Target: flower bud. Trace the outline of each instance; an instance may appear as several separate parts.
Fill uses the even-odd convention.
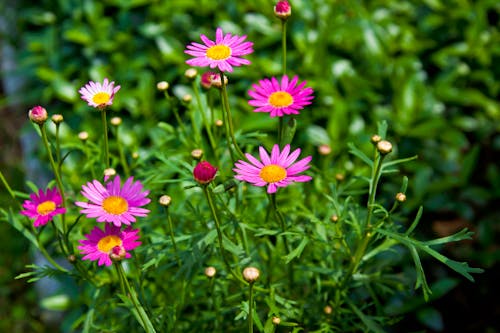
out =
[[[190,68],[186,70],[184,74],[187,79],[191,80],[195,79],[198,73],[196,69],[194,68]]]
[[[122,121],[122,118],[120,117],[114,117],[112,118],[111,118],[110,122],[113,126],[117,126],[121,125]]]
[[[191,155],[194,159],[199,160],[203,155],[203,150],[198,148],[193,150],[192,149]]]
[[[197,164],[193,170],[193,175],[195,180],[200,184],[207,184],[214,180],[215,176],[217,172],[217,168],[216,168],[206,161],[202,161]]]
[[[333,312],[333,308],[329,305],[326,305],[324,308],[324,313],[328,315],[332,313]]]
[[[381,136],[380,136],[376,134],[372,136],[370,140],[372,143],[376,145],[376,144],[382,140]]]
[[[211,266],[207,267],[206,267],[204,271],[205,275],[209,278],[213,278],[215,276],[216,272],[216,271],[215,267]]]
[[[331,146],[327,144],[323,144],[319,146],[318,149],[319,154],[324,156],[329,155],[332,151]]]
[[[280,325],[281,321],[282,320],[278,317],[274,316],[272,318],[272,323],[275,325]]]
[[[62,115],[60,114],[56,114],[52,115],[51,119],[54,124],[57,124],[55,125],[62,123],[64,119]]]
[[[84,141],[88,140],[89,136],[88,132],[84,131],[83,131],[78,134],[78,137],[80,140],[86,142]]]
[[[340,173],[337,173],[335,176],[336,180],[339,181],[339,182],[344,180],[345,178],[344,174]]]
[[[114,261],[120,261],[126,258],[126,251],[123,246],[114,246],[112,249],[110,254],[109,255],[111,260]]]
[[[131,156],[132,156],[133,159],[138,159],[140,155],[139,154],[138,152],[133,152]]]
[[[159,200],[160,205],[167,207],[171,204],[172,198],[170,196],[166,195],[162,195],[159,199]]]
[[[206,89],[210,89],[212,85],[212,76],[216,73],[210,72],[206,72],[202,74],[200,82],[202,87]]]
[[[253,267],[246,267],[243,271],[243,276],[245,280],[246,281],[250,283],[254,283],[259,277],[260,276],[260,272],[257,268]]]
[[[182,97],[182,101],[186,103],[190,103],[192,100],[192,95],[188,94],[186,94]]]
[[[71,263],[75,263],[77,260],[76,256],[74,254],[70,254],[69,256],[68,254],[67,260]]]
[[[338,215],[335,214],[331,216],[330,219],[331,221],[335,223],[336,222],[337,222],[339,218],[338,219]]]
[[[106,181],[111,177],[116,175],[116,170],[112,168],[108,168],[104,170],[104,181]]]
[[[391,152],[392,150],[392,145],[389,141],[385,140],[382,140],[377,143],[377,150],[383,155],[385,155]]]
[[[288,1],[278,1],[278,2],[275,7],[274,5],[274,10],[275,16],[283,20],[289,19],[287,18],[291,16],[291,6]]]
[[[46,110],[46,109],[41,106],[36,106],[29,110],[29,117],[31,121],[39,125],[41,125],[45,123],[48,118],[48,114]]]
[[[402,203],[406,201],[406,195],[404,193],[398,192],[400,193],[397,193],[395,197],[398,202]]]
[[[221,77],[219,73],[216,73],[211,75],[211,85],[217,88],[221,88],[222,86],[222,82]],[[224,75],[224,85],[226,85],[228,84],[228,80],[227,76]]]
[[[219,127],[223,126],[223,121],[221,119],[217,119],[215,122],[215,124],[218,128]]]
[[[161,81],[157,83],[157,89],[160,91],[166,91],[169,87],[169,86],[168,82],[164,81]]]

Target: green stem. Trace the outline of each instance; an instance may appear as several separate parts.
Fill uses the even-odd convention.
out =
[[[267,194],[269,195],[273,210],[282,230],[285,249],[287,253],[291,252],[286,235],[284,234],[286,231],[286,223],[284,218],[278,208],[278,206],[276,200],[276,193],[271,193],[273,194]],[[288,278],[290,285],[290,287],[293,291],[294,277],[293,263],[289,263],[291,264],[287,265],[288,269]]]
[[[127,178],[130,176],[130,172],[127,161],[126,160],[122,144],[120,143],[119,132],[119,126],[117,126],[116,129],[115,133],[117,145],[118,145],[118,151],[121,165],[122,165],[124,172]]]
[[[3,174],[1,170],[0,171],[0,179],[6,188],[9,193],[10,196],[14,199],[16,198],[15,194],[8,183]]]
[[[286,75],[287,64],[286,60],[287,52],[287,41],[286,37],[287,33],[287,20],[281,20],[282,24],[282,59],[283,75]]]
[[[172,242],[175,255],[178,266],[180,267],[181,265],[180,259],[177,251],[177,247],[176,245],[175,238],[173,230],[173,226],[172,219],[169,213],[168,207],[165,207],[169,229],[169,231],[170,237]]]
[[[47,136],[45,128],[43,124],[39,125],[43,143],[47,152],[49,158],[50,164],[56,179],[56,183],[60,193],[62,200],[62,207],[66,207],[66,199],[60,172],[54,160],[52,153]],[[63,236],[67,244],[67,227],[66,223],[65,214],[62,214],[62,224]],[[64,251],[64,248],[61,249]]]
[[[49,254],[39,239],[40,233],[38,233],[37,232],[36,237],[38,248],[39,250],[49,263],[53,265],[54,267],[62,272],[67,273],[69,273],[69,271],[58,264]]]
[[[106,113],[106,109],[102,109],[101,112],[101,118],[103,130],[104,140],[104,146],[105,158],[104,156],[106,168],[110,168],[109,152],[108,133],[107,118]]]
[[[222,102],[224,107],[224,111],[226,112],[227,123],[227,127],[229,130],[229,135],[231,139],[233,146],[237,153],[241,158],[245,158],[244,154],[243,153],[240,149],[236,141],[236,139],[234,135],[234,127],[233,125],[228,96],[225,82],[224,77],[224,73],[220,71],[221,82]]]
[[[121,284],[122,291],[125,291],[123,295],[129,295],[143,327],[147,333],[151,333],[156,332],[153,326],[151,321],[144,310],[137,298],[137,293],[131,287],[121,264],[121,262],[115,262],[115,266],[121,283],[123,282],[124,288]]]
[[[248,319],[249,333],[253,333],[253,301],[253,283],[250,283],[249,288],[249,310]]]
[[[375,200],[378,183],[381,175],[382,162],[384,155],[381,154],[375,149],[375,155],[369,187],[369,196],[367,204],[367,216],[363,227],[361,243],[357,247],[347,273],[344,278],[341,284],[341,290],[345,287],[357,270],[366,251],[373,234],[371,231],[372,227],[371,222]]]
[[[197,81],[193,81],[193,89],[197,103],[199,107],[199,111],[202,117],[202,120],[206,130],[209,140],[209,142],[213,152],[214,152],[214,156],[219,166],[219,163],[220,165],[216,148],[217,148],[216,143],[213,136],[211,128],[209,124],[206,116],[205,111],[202,105],[201,100],[201,99]]]
[[[56,158],[58,169],[59,173],[60,172],[61,164],[61,157],[60,150],[61,152],[60,145],[60,140],[59,136],[60,124],[58,123],[55,124],[56,128],[56,132],[55,134],[56,146],[55,144],[56,150]]]

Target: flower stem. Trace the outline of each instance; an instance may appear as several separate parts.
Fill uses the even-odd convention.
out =
[[[233,146],[237,153],[241,158],[245,158],[243,153],[240,149],[236,141],[234,134],[234,127],[233,125],[228,96],[223,72],[221,70],[220,74],[221,80],[221,88],[223,108],[226,114],[227,122],[227,128],[229,131],[229,135],[231,139]]]
[[[110,168],[109,151],[108,134],[107,117],[106,113],[106,109],[102,109],[101,112],[101,118],[103,130],[104,140],[105,164],[106,168]]]
[[[286,224],[284,218],[278,208],[276,200],[276,195],[277,194],[273,193],[269,195],[270,199],[275,216],[279,223],[282,230],[282,234],[286,232]],[[288,269],[288,277],[290,285],[290,286],[293,290],[294,276],[293,263],[289,263],[291,264],[287,265]],[[285,248],[288,254],[292,251],[291,250],[289,246],[288,241],[285,234],[283,234],[283,239]]]
[[[197,103],[199,107],[199,111],[202,117],[202,120],[206,130],[210,145],[214,154],[215,160],[216,160],[219,165],[220,163],[218,157],[216,143],[213,136],[211,128],[209,124],[204,110],[201,102],[200,91],[199,93],[198,83],[195,81],[192,83],[193,89]]]
[[[165,209],[167,217],[168,224],[170,237],[171,239],[175,255],[178,266],[180,267],[181,265],[180,259],[177,251],[177,247],[176,245],[175,238],[173,230],[173,225],[171,216],[169,213],[168,207],[165,207]]]
[[[67,273],[69,273],[69,271],[58,264],[49,254],[45,248],[40,240],[40,233],[36,233],[36,237],[38,248],[39,250],[49,263],[53,265],[54,267],[62,272]]]
[[[281,20],[282,34],[282,67],[283,75],[286,75],[287,65],[286,57],[287,53],[287,41],[286,37],[287,31],[287,20]],[[278,143],[282,144],[283,143],[283,139],[284,133],[283,135],[284,127],[284,117],[279,117],[278,124]]]
[[[156,332],[152,323],[144,309],[137,298],[137,294],[134,289],[132,289],[127,278],[123,267],[120,262],[115,262],[115,267],[117,270],[118,275],[120,280],[120,284],[125,295],[125,296],[129,296],[132,302],[137,313],[138,321],[140,321],[141,325],[147,333],[152,333]]]
[[[248,319],[249,333],[253,333],[253,301],[253,287],[254,283],[250,283],[249,288],[249,310]]]
[[[62,182],[61,175],[59,171],[59,167],[57,166],[53,157],[51,148],[50,147],[45,128],[43,124],[39,125],[43,143],[47,152],[49,158],[50,164],[54,174],[56,181],[57,186],[59,190],[62,200],[62,207],[66,207],[66,199],[64,189]],[[67,240],[67,226],[65,216],[65,214],[62,214],[62,226],[63,236],[66,242]],[[64,251],[64,248],[61,249]]]
[[[119,126],[117,126],[116,129],[115,134],[116,140],[118,147],[118,151],[121,165],[126,176],[127,177],[131,176],[130,175],[130,172],[127,161],[126,160],[123,148],[123,146],[120,142],[119,133]]]
[[[1,170],[0,171],[0,179],[6,188],[10,196],[14,199],[16,198],[15,194],[8,183],[3,174]]]

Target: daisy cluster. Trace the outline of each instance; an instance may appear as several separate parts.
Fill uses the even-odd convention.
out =
[[[258,147],[260,160],[247,153],[245,155],[248,161],[239,160],[235,165],[234,170],[236,179],[250,183],[255,186],[267,186],[267,193],[275,193],[279,187],[285,187],[294,182],[306,182],[311,180],[311,176],[299,175],[310,168],[311,155],[298,161],[301,150],[299,147],[290,153],[290,145],[286,145],[281,149],[279,145],[274,144],[270,156],[263,146]],[[254,107],[254,112],[269,113],[270,117],[281,117],[289,115],[299,115],[301,110],[306,106],[311,104],[314,97],[312,88],[306,86],[306,81],[300,82],[297,74],[290,79],[286,74],[279,78],[275,77],[265,78],[254,84],[248,93],[251,98],[247,103]],[[203,44],[193,42],[187,46],[185,53],[195,57],[186,61],[189,65],[202,67],[217,68],[222,76],[224,72],[233,72],[233,66],[250,65],[250,61],[241,57],[253,53],[253,43],[245,41],[247,36],[240,36],[229,34],[224,34],[221,28],[216,28],[216,37],[214,41],[202,34],[200,38]],[[201,81],[204,87],[209,86],[216,73],[206,72],[202,77]],[[286,11],[290,8],[279,7],[279,11]]]

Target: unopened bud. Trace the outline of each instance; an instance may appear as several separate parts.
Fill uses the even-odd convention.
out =
[[[385,140],[384,140],[377,142],[377,150],[383,155],[385,155],[391,152],[392,150],[392,145],[389,141]]]
[[[216,168],[206,161],[202,161],[197,164],[193,170],[193,176],[196,181],[200,184],[204,185],[209,183],[213,181],[215,177],[217,172],[217,168]]]
[[[114,117],[112,118],[111,118],[110,122],[113,126],[117,126],[121,125],[122,121],[122,118],[120,117]]]
[[[243,271],[243,276],[246,281],[250,283],[254,283],[259,277],[260,275],[260,270],[254,267],[246,267]]]
[[[86,141],[89,137],[89,136],[88,132],[84,131],[83,131],[78,134],[78,138],[82,141]]]
[[[192,149],[191,155],[194,159],[199,160],[203,155],[203,150],[198,148],[193,150]]]
[[[397,201],[401,203],[406,201],[406,195],[404,193],[398,192],[400,193],[397,193],[395,197]]]
[[[113,247],[110,254],[109,255],[111,260],[114,261],[119,261],[123,260],[126,256],[126,251],[123,246],[116,246],[114,247]]]
[[[51,119],[54,124],[60,124],[64,119],[62,115],[60,114],[56,114],[52,115]]]
[[[116,170],[112,168],[108,168],[104,170],[104,181],[106,181],[111,177],[115,176],[116,174]]]
[[[211,266],[207,267],[206,267],[204,271],[205,275],[209,278],[213,278],[215,276],[216,272],[216,271],[215,267]]]
[[[169,87],[169,86],[168,82],[164,81],[162,81],[157,83],[157,89],[160,91],[166,91]]]
[[[41,125],[45,123],[48,118],[48,114],[46,110],[46,109],[41,106],[36,106],[29,110],[29,119],[33,122],[39,125]]]
[[[335,176],[336,180],[339,181],[343,181],[345,178],[344,174],[340,173],[337,173]]]
[[[132,156],[133,159],[138,159],[140,155],[139,154],[138,152],[133,152],[131,156]]]
[[[324,156],[329,155],[332,151],[331,146],[327,144],[321,144],[318,148],[318,150],[319,154]]]
[[[212,76],[216,73],[210,72],[206,72],[202,74],[200,81],[202,87],[206,89],[210,89],[212,85]]]
[[[370,140],[372,143],[376,145],[376,144],[382,140],[381,136],[380,136],[376,134],[372,136]]]
[[[187,79],[192,80],[196,77],[198,73],[196,69],[194,68],[190,68],[186,70],[184,74]]]
[[[289,17],[291,16],[291,6],[288,1],[278,1],[278,2],[274,8],[274,12],[277,17],[283,20],[285,20]]]
[[[272,323],[275,325],[280,325],[281,321],[282,320],[278,317],[274,316],[273,318],[272,316]]]
[[[221,119],[217,119],[216,121],[215,119],[215,124],[218,128],[219,127],[223,126],[223,121]]]
[[[211,76],[211,85],[217,88],[221,88],[222,87],[222,83],[220,74],[218,73],[216,73]],[[227,76],[223,75],[224,79],[224,85],[226,85],[228,84],[228,80]]]
[[[324,307],[324,313],[328,315],[332,313],[333,312],[333,308],[329,305],[328,305]]]
[[[166,195],[162,195],[159,199],[159,201],[160,205],[168,207],[171,203],[172,199],[170,196]]]
[[[75,255],[71,254],[69,256],[68,254],[67,260],[71,263],[75,263],[76,261],[77,260]]]
[[[330,220],[335,223],[336,222],[337,222],[339,218],[338,219],[338,215],[335,214],[331,216]]]
[[[182,101],[186,103],[190,103],[192,100],[192,95],[188,94],[186,94],[182,97]]]

